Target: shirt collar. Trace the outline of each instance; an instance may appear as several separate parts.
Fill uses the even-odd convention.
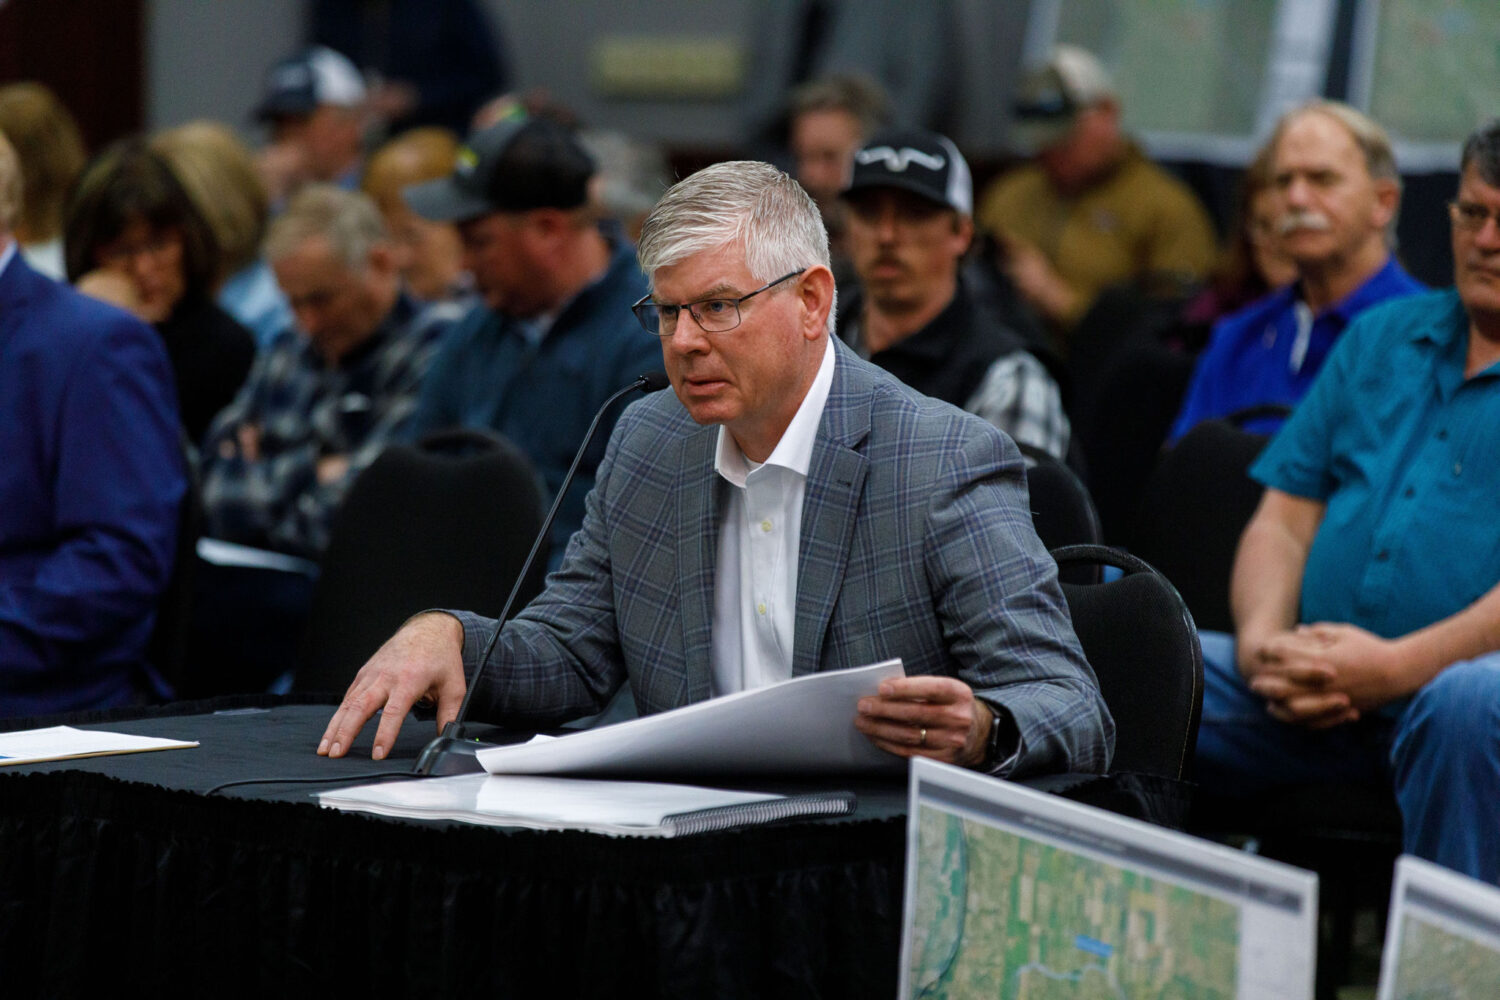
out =
[[[805,477],[809,468],[817,432],[831,387],[835,364],[835,351],[831,336],[825,339],[825,352],[817,374],[783,435],[764,464],[779,466]],[[743,488],[751,470],[743,453],[725,426],[720,424],[714,466],[715,471],[733,485]]]
[[[1370,306],[1390,297],[1407,283],[1405,272],[1393,256],[1388,256],[1382,267],[1346,296],[1317,315],[1314,319],[1336,318],[1345,326],[1359,313]]]

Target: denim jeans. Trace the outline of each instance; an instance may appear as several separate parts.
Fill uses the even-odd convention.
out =
[[[1357,782],[1392,785],[1403,817],[1405,851],[1490,883],[1500,883],[1500,652],[1451,665],[1412,696],[1368,715],[1358,723],[1315,732],[1279,722],[1267,714],[1263,700],[1249,690],[1236,669],[1233,636],[1207,631],[1199,632],[1204,655],[1205,687],[1196,763],[1197,782],[1226,794],[1255,794],[1294,784]]]

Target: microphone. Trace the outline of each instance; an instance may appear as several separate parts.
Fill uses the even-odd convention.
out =
[[[482,741],[466,731],[465,719],[480,678],[487,666],[503,626],[539,552],[602,418],[610,406],[625,395],[638,390],[650,394],[665,388],[671,383],[663,372],[654,371],[641,374],[630,384],[611,395],[599,408],[581,443],[514,583],[497,621],[497,626],[484,649],[455,719],[446,724],[442,732],[424,748],[413,768],[414,773],[424,775],[441,775],[477,772],[484,770],[475,755],[479,750],[498,745]]]

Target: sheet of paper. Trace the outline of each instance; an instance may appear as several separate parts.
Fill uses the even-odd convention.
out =
[[[406,818],[446,819],[491,825],[549,829],[577,829],[600,833],[670,835],[670,829],[661,825],[666,817],[695,811],[778,799],[776,795],[674,784],[505,775],[469,774],[373,784],[319,793],[319,802],[326,807]]]
[[[183,741],[58,726],[49,728],[0,733],[0,766],[85,757],[199,746],[196,741]]]
[[[857,700],[875,693],[881,680],[905,674],[898,659],[861,668],[804,675],[781,683],[716,698],[670,711],[560,737],[481,751],[477,757],[488,772],[518,774],[583,774],[604,776],[754,774],[903,774],[907,761],[878,749],[853,727]]]

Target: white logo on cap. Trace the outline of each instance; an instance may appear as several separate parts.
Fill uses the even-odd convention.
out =
[[[860,150],[855,156],[860,165],[867,165],[881,160],[891,172],[904,172],[912,162],[933,171],[941,170],[946,162],[945,157],[932,155],[911,147],[906,147],[896,150],[889,146],[878,146]]]

